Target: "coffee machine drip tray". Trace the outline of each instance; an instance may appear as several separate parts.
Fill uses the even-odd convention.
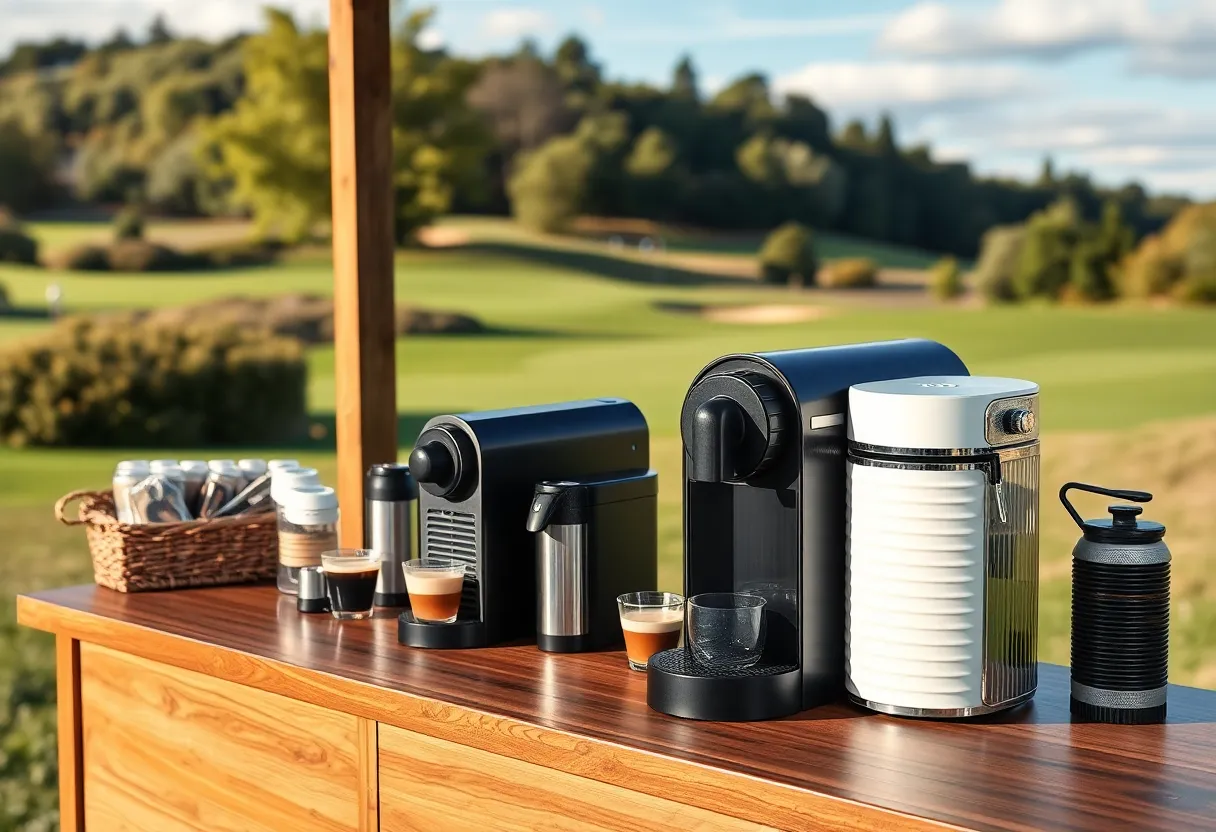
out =
[[[650,707],[663,713],[684,718],[713,721],[752,721],[773,719],[791,715],[802,710],[801,675],[798,666],[792,664],[774,665],[761,664],[742,668],[708,668],[696,663],[684,646],[660,652],[650,657],[647,670],[647,702]]]
[[[399,614],[398,621],[398,642],[409,647],[440,649],[466,649],[486,646],[486,636],[484,624],[479,620],[460,620],[450,623],[430,623],[418,622],[410,611]]]

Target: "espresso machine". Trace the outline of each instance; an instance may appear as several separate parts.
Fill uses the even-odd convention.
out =
[[[419,623],[408,611],[399,616],[398,640],[407,646],[430,648],[469,648],[534,637],[537,605],[535,539],[525,524],[538,482],[591,478],[615,472],[646,472],[649,468],[649,435],[645,419],[635,404],[620,398],[605,398],[436,417],[426,423],[409,458],[409,468],[421,487],[418,504],[421,557],[448,557],[468,564],[459,614],[454,624]]]
[[[721,721],[759,720],[783,717],[842,697],[845,677],[845,470],[848,393],[851,384],[931,374],[965,375],[968,369],[950,349],[929,340],[911,339],[766,353],[727,355],[709,364],[694,380],[682,408],[681,427],[684,455],[684,595],[714,592],[743,592],[764,596],[766,637],[760,662],[748,667],[708,667],[695,660],[687,646],[654,654],[648,665],[647,703],[657,711],[681,717]]]

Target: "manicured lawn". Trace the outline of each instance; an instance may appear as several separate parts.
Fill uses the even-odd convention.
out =
[[[1053,496],[1061,481],[1083,475],[1108,485],[1154,489],[1159,497],[1148,513],[1171,524],[1181,516],[1192,467],[1216,464],[1177,450],[1168,467],[1152,449],[1187,435],[1199,443],[1216,425],[1216,313],[1192,309],[1077,308],[968,308],[833,302],[816,321],[775,326],[711,323],[692,313],[667,311],[660,304],[818,304],[814,291],[796,294],[755,285],[686,287],[629,283],[528,261],[455,251],[405,253],[399,258],[396,281],[399,303],[472,312],[498,331],[479,337],[424,337],[398,341],[398,409],[416,421],[436,413],[607,395],[628,396],[645,411],[652,430],[654,464],[661,474],[661,585],[677,587],[681,553],[679,408],[691,377],[707,362],[723,353],[914,336],[935,338],[953,347],[976,373],[1024,376],[1042,384],[1046,447],[1043,496],[1043,657],[1067,662],[1067,557],[1076,535]],[[0,583],[5,595],[40,586],[88,579],[88,564],[81,533],[52,528],[49,507],[57,496],[75,487],[104,487],[120,450],[4,450],[0,452],[0,533],[8,544],[0,556]],[[0,278],[20,304],[38,303],[49,279],[60,282],[73,311],[180,303],[225,295],[331,291],[329,265],[317,259],[218,275],[67,275],[0,267]],[[1177,532],[1176,600],[1175,677],[1216,686],[1216,659],[1208,648],[1216,634],[1216,587],[1202,577],[1215,565],[1216,512],[1201,512]],[[333,350],[310,350],[310,407],[323,422],[334,408]],[[333,452],[323,444],[302,449],[240,450],[242,454],[302,455],[332,474]],[[0,341],[45,324],[0,319]],[[218,456],[221,449],[140,450],[139,455]],[[1127,448],[1141,446],[1135,467],[1127,468]]]

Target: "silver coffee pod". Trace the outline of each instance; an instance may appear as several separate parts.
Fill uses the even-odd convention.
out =
[[[329,610],[329,603],[327,593],[327,585],[325,575],[321,567],[310,566],[299,569],[299,578],[297,602],[297,608],[299,612],[310,613],[321,613]]]

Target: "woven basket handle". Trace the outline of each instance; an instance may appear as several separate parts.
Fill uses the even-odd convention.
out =
[[[56,519],[63,524],[67,526],[84,525],[87,521],[79,519],[69,519],[65,514],[65,510],[70,503],[85,496],[92,494],[93,492],[89,490],[77,490],[67,494],[57,500],[54,508]]]

